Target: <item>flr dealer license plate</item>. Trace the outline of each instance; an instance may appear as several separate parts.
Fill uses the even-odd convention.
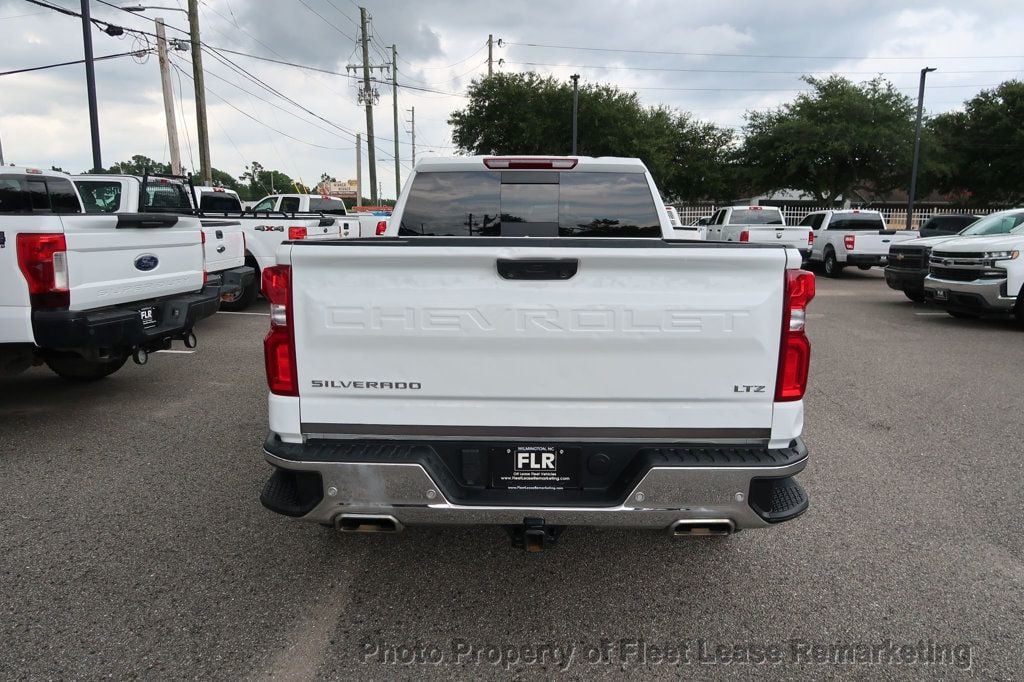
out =
[[[515,446],[491,448],[490,475],[491,487],[515,490],[554,490],[579,488],[581,453],[580,448],[574,447],[548,446],[539,445],[535,446]]]
[[[141,322],[144,329],[148,329],[156,326],[157,322],[155,314],[155,307],[150,306],[139,309],[139,313]]]

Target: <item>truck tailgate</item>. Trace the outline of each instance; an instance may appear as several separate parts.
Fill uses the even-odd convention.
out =
[[[889,229],[881,232],[865,231],[852,231],[848,234],[854,235],[854,247],[850,252],[855,254],[866,255],[887,256],[891,245],[899,242],[917,238],[919,233],[915,231],[907,230],[894,231]]]
[[[66,239],[71,310],[85,310],[199,290],[203,287],[204,260],[198,220],[157,214],[69,215],[61,218]]]
[[[244,265],[245,261],[245,242],[243,230],[240,222],[233,220],[214,220],[202,219],[202,223],[205,236],[204,249],[204,255],[207,271],[211,273],[219,272]]]
[[[362,242],[304,243],[290,246],[294,315],[302,432],[371,435],[545,435],[551,437],[766,437],[772,418],[787,254],[784,249],[637,240],[571,240],[515,239],[424,239],[369,244]],[[552,279],[547,275],[552,258],[562,267],[577,267],[574,276]]]
[[[808,249],[810,228],[805,226],[759,225],[752,225],[742,227],[749,235],[748,241],[754,243],[776,243],[799,249]]]

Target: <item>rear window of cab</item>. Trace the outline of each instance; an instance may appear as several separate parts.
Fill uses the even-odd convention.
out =
[[[524,171],[480,171],[420,172],[415,175],[402,216],[398,234],[412,236],[609,237],[661,237],[660,223],[652,192],[644,173],[568,171]]]

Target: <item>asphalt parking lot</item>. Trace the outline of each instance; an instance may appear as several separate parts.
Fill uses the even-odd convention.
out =
[[[956,320],[886,289],[880,271],[852,271],[839,281],[820,278],[808,325],[814,349],[805,434],[813,462],[800,477],[812,497],[809,513],[780,527],[722,538],[671,540],[664,534],[570,529],[555,548],[536,556],[513,550],[501,529],[414,529],[398,536],[347,536],[275,515],[259,506],[258,493],[270,470],[259,453],[267,422],[261,342],[268,321],[264,314],[219,314],[201,324],[197,352],[155,354],[147,367],[130,366],[101,383],[71,386],[40,367],[0,384],[0,678],[156,677],[281,679],[473,676],[619,676],[624,668],[662,677],[790,678],[799,675],[881,678],[972,675],[1012,680],[1024,672],[1024,515],[1021,511],[1024,335],[1007,322]],[[879,661],[823,661],[843,647],[875,647]]]

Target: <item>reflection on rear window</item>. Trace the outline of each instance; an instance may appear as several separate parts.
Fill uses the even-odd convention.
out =
[[[421,172],[414,177],[398,234],[433,236],[551,236],[574,237],[661,237],[660,224],[652,193],[644,174],[573,171],[468,171],[464,172]]]
[[[729,220],[730,224],[764,224],[779,225],[783,224],[781,213],[776,209],[772,210],[768,209],[738,209],[733,211]]]
[[[881,230],[885,229],[885,225],[881,215],[876,213],[851,213],[847,214],[835,214],[827,227],[831,230],[858,231],[877,230]]]
[[[200,207],[202,211],[209,212],[233,212],[241,210],[241,203],[237,197],[224,193],[202,193],[200,200]]]

